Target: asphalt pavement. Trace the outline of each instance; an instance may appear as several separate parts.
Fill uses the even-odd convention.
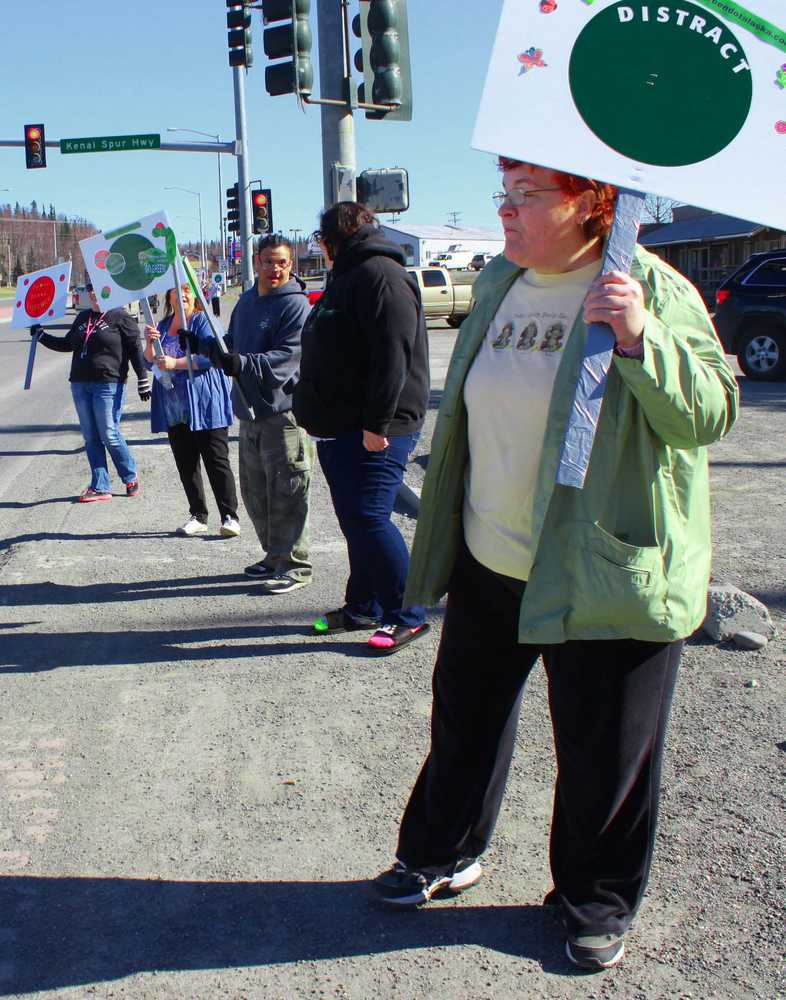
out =
[[[427,746],[431,669],[439,637],[441,608],[432,610],[432,634],[391,658],[368,656],[364,633],[324,638],[309,633],[312,619],[341,603],[347,568],[345,550],[320,472],[314,478],[311,532],[316,582],[287,596],[265,596],[241,571],[261,554],[247,518],[239,539],[221,539],[214,510],[207,538],[185,539],[173,533],[189,514],[165,435],[150,434],[148,405],[138,401],[132,377],[123,428],[140,466],[141,496],[127,500],[115,476],[111,503],[74,504],[89,475],[67,382],[68,358],[40,348],[31,391],[21,389],[29,338],[0,327],[0,997],[194,998],[460,1000],[593,997],[645,1000],[782,997],[783,859],[783,658],[780,640],[758,654],[716,647],[699,638],[689,645],[671,732],[659,853],[640,931],[631,935],[630,955],[619,969],[592,980],[574,974],[563,955],[560,927],[538,903],[549,886],[547,844],[553,769],[543,675],[533,679],[510,786],[484,879],[472,893],[411,914],[389,913],[370,902],[366,879],[392,861],[398,818]],[[746,386],[740,429],[714,450],[715,576],[762,596],[781,629],[786,619],[784,497],[786,385]],[[456,332],[436,323],[430,333],[435,406]],[[433,407],[411,473],[415,484],[427,462]],[[396,520],[410,541],[416,522],[402,508]]]

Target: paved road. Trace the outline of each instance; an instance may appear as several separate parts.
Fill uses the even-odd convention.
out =
[[[323,639],[309,635],[310,620],[341,601],[347,561],[323,479],[315,476],[312,530],[316,583],[289,596],[264,598],[240,571],[260,554],[246,522],[240,539],[181,539],[171,534],[187,512],[165,437],[150,435],[147,408],[132,395],[124,426],[141,468],[142,496],[96,505],[75,505],[70,500],[85,485],[87,468],[66,382],[67,358],[40,349],[32,391],[20,391],[28,338],[0,329],[0,996],[167,998],[467,1000],[604,996],[615,1000],[774,996],[774,964],[780,951],[763,930],[776,916],[777,875],[761,882],[767,853],[778,855],[778,730],[783,691],[780,646],[758,654],[723,653],[699,643],[689,651],[672,737],[682,750],[669,759],[661,862],[657,862],[645,932],[634,936],[630,958],[597,992],[565,966],[558,926],[536,905],[549,884],[545,846],[553,775],[543,677],[536,678],[528,698],[526,739],[522,739],[486,878],[471,895],[410,915],[382,912],[368,902],[363,883],[391,859],[398,816],[425,749],[429,686],[441,615],[435,610],[433,635],[396,657],[380,661],[366,655],[364,635]],[[743,431],[716,450],[717,566],[723,577],[765,594],[782,622],[786,618],[783,507],[784,386],[748,392]],[[436,395],[455,335],[443,323],[430,332]],[[695,929],[708,920],[719,924],[724,944]],[[692,889],[696,877],[716,888],[709,902]],[[415,524],[402,514],[397,519],[409,539]],[[757,693],[743,687],[753,675],[762,679]]]

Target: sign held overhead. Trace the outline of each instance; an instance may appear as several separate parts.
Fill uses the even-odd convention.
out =
[[[637,192],[656,194],[786,230],[786,201],[782,196],[783,167],[786,156],[786,89],[779,81],[785,64],[786,32],[777,26],[777,18],[786,19],[781,0],[757,0],[747,8],[731,0],[683,0],[659,3],[642,0],[563,0],[552,6],[532,0],[505,0],[473,139],[476,148],[615,184]]]

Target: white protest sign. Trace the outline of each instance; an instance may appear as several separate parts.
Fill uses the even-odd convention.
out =
[[[475,148],[611,183],[636,192],[656,194],[786,230],[786,198],[782,195],[786,160],[786,3],[782,0],[752,0],[745,6],[732,0],[505,0],[473,137]]]
[[[164,293],[174,285],[172,267],[177,255],[176,239],[165,212],[161,211],[129,224],[80,241],[80,248],[102,312],[158,293]]]
[[[18,278],[11,325],[12,329],[28,328],[35,324],[43,324],[51,320],[62,317],[66,313],[71,267],[71,261],[60,264],[23,275]]]

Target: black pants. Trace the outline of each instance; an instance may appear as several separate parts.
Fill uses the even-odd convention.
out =
[[[434,674],[431,749],[407,805],[400,830],[397,858],[413,868],[447,864],[460,857],[478,857],[488,846],[499,812],[515,742],[523,685],[540,654],[545,664],[558,770],[555,790],[550,847],[551,871],[571,933],[594,934],[625,931],[632,920],[645,889],[653,852],[665,731],[683,643],[653,643],[634,640],[574,641],[541,647],[517,643],[517,624],[523,584],[504,578],[482,566],[464,548],[451,579],[443,631]]]
[[[214,296],[211,300],[212,311],[215,317],[220,317],[220,299],[218,296]]]
[[[207,524],[208,512],[200,466],[200,457],[204,465],[222,520],[228,515],[236,519],[238,503],[235,482],[228,458],[228,428],[224,427],[209,430],[193,431],[185,424],[178,424],[169,428],[168,436],[177,467],[189,504],[190,514]]]

